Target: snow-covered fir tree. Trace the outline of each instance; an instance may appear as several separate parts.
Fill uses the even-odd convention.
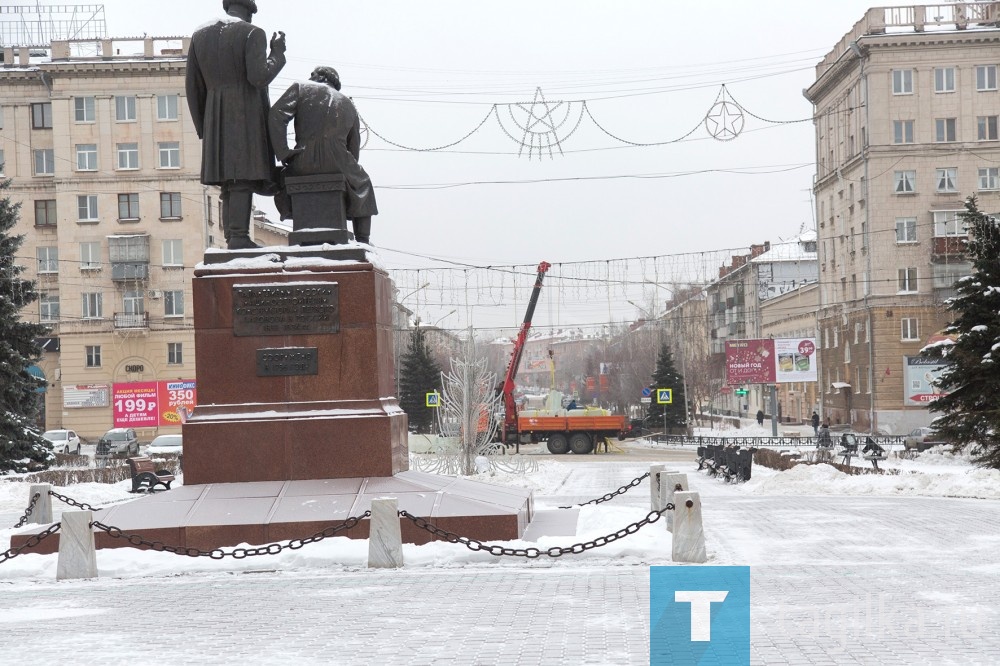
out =
[[[426,393],[440,391],[441,385],[441,369],[431,355],[422,328],[418,325],[412,332],[408,347],[401,358],[400,383],[400,406],[408,417],[409,427],[419,433],[428,433],[435,418],[434,408],[426,407]]]
[[[686,426],[685,401],[682,376],[676,370],[672,354],[668,344],[662,343],[657,359],[656,367],[652,378],[653,382],[651,386],[654,390],[648,412],[649,422],[649,428],[662,427],[664,423],[664,412],[666,416],[666,428],[681,428]],[[663,405],[658,404],[656,388],[667,388],[672,389],[672,403]]]
[[[39,381],[26,370],[39,359],[41,351],[35,339],[46,334],[46,328],[38,324],[21,321],[21,310],[38,298],[34,283],[20,278],[25,266],[18,264],[17,252],[23,242],[23,236],[11,233],[18,221],[20,204],[14,204],[6,192],[10,186],[10,180],[2,180],[0,184],[0,474],[19,473],[45,469],[55,456],[35,425],[38,409],[37,392]]]
[[[979,211],[977,200],[973,195],[965,203],[966,211],[962,216],[969,236],[964,251],[973,264],[972,273],[957,282],[957,296],[948,300],[947,307],[955,316],[945,332],[956,339],[933,344],[923,350],[923,355],[943,360],[947,365],[934,384],[946,394],[930,404],[930,410],[942,414],[933,423],[939,434],[959,448],[971,444],[974,463],[981,466],[1000,470],[1000,221]]]

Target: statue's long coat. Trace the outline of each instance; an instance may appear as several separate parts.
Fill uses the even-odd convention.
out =
[[[287,125],[294,118],[296,148],[304,151],[292,160],[285,174],[291,176],[330,174],[344,174],[347,187],[347,217],[351,219],[378,214],[377,207],[371,180],[359,162],[360,140],[360,119],[352,101],[345,95],[324,83],[310,81],[293,84],[274,104],[270,113],[270,130],[275,151],[280,160],[288,156]]]
[[[267,37],[264,31],[248,22],[231,17],[227,17],[197,30],[192,37],[187,60],[186,89],[189,107],[196,130],[202,141],[202,160],[201,183],[215,185],[232,180],[268,182],[272,179],[274,157],[268,137],[267,122],[269,107],[268,86],[286,63],[283,53],[267,53]]]

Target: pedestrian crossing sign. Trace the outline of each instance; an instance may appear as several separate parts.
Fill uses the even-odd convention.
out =
[[[426,407],[432,408],[436,408],[440,406],[440,394],[437,392],[427,392],[426,395]]]
[[[656,388],[657,394],[657,404],[672,404],[672,389],[666,388]]]

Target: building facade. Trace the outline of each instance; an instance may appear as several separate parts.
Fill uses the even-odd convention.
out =
[[[134,426],[143,440],[164,432],[179,432],[182,414],[196,403],[196,388],[191,283],[194,268],[208,247],[223,247],[217,193],[200,185],[200,143],[187,112],[184,81],[187,40],[181,37],[91,42],[53,41],[47,50],[5,48],[0,73],[0,160],[3,176],[12,180],[12,198],[22,204],[18,231],[26,236],[19,255],[37,283],[40,299],[23,314],[52,328],[40,366],[46,380],[44,427],[71,428],[91,440],[113,426]]]
[[[815,82],[803,93],[814,106],[817,164],[814,188],[818,226],[820,277],[818,320],[822,372],[821,391],[824,415],[831,423],[898,434],[931,421],[925,407],[906,405],[906,362],[949,322],[943,301],[954,292],[954,281],[972,269],[962,252],[965,233],[958,215],[967,196],[976,195],[985,211],[1000,209],[1000,91],[996,77],[1000,66],[1000,2],[962,2],[948,5],[872,8],[817,66]]]

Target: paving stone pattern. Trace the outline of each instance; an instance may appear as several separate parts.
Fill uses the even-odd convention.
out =
[[[440,569],[294,571],[189,575],[163,578],[5,584],[0,576],[0,652],[26,664],[154,663],[264,663],[409,665],[578,664],[648,664],[648,567],[572,563],[564,557],[556,562],[502,561],[496,564]],[[993,574],[1000,530],[1000,501],[896,497],[764,497],[749,495],[680,466],[703,499],[710,564],[749,564],[752,568],[752,664],[831,664],[1000,664],[1000,583]],[[539,499],[542,508],[591,499],[628,482],[649,467],[603,462],[585,475],[568,470],[567,482]],[[611,502],[648,509],[648,489],[644,484]],[[153,645],[158,654],[143,656],[136,646]],[[588,479],[585,486],[574,485],[574,476]]]

